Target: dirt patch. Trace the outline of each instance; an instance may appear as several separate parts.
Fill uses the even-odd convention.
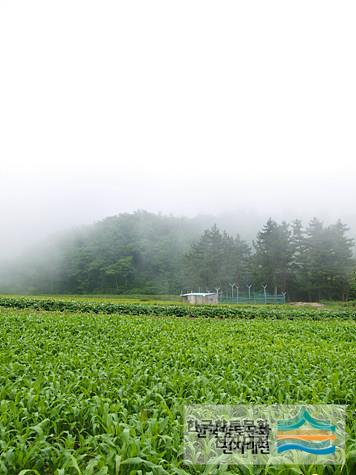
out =
[[[326,305],[318,302],[291,302],[290,305],[297,306],[308,306],[317,308],[324,307]]]

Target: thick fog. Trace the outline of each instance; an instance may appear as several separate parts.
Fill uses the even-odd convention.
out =
[[[356,8],[355,2],[215,1],[111,1],[65,0],[59,1],[0,1],[0,211],[1,215],[0,258],[16,255],[48,235],[123,212],[145,209],[149,211],[191,216],[206,214],[220,216],[221,222],[240,221],[242,237],[271,216],[278,220],[309,219],[315,215],[328,223],[340,218],[352,227],[351,234],[356,236],[356,216],[354,210],[356,199],[356,95],[355,30]]]

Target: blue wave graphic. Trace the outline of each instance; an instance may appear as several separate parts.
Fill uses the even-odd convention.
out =
[[[329,440],[323,441],[317,441],[319,442],[311,441],[299,440],[297,443],[295,439],[289,438],[291,439],[287,439],[279,440],[277,442],[277,447],[279,447],[288,444],[293,444],[293,445],[297,444],[306,447],[317,448],[317,449],[321,448],[325,448],[330,446],[330,442]]]
[[[277,448],[277,452],[280,453],[290,450],[298,450],[306,452],[312,454],[321,455],[326,454],[330,454],[335,453],[336,449],[336,447],[335,446],[331,446],[326,448],[322,448],[318,449],[305,446],[304,446],[300,444],[287,444],[280,446]]]
[[[324,421],[313,418],[306,409],[302,409],[299,414],[299,415],[294,418],[289,420],[279,421],[277,425],[278,430],[282,430],[285,431],[297,429],[301,427],[306,421],[314,428],[322,430],[335,432],[336,430],[335,425],[331,425],[328,421]]]

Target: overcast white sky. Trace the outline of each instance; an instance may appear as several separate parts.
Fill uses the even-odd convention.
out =
[[[352,1],[172,1],[10,0],[0,0],[0,179],[1,253],[5,254],[49,232],[138,208],[177,214],[217,213],[240,209],[268,217],[308,217],[316,214],[331,219],[353,217],[356,194],[356,61],[356,3]]]

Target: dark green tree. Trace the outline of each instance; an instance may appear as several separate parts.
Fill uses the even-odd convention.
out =
[[[290,239],[292,255],[290,267],[290,279],[288,291],[289,298],[302,300],[306,298],[307,292],[305,277],[305,271],[307,259],[306,251],[307,247],[306,238],[306,232],[301,221],[297,219],[292,222],[291,227],[291,241]]]
[[[293,252],[293,248],[291,240],[291,233],[288,224],[284,222],[280,225],[270,218],[257,235],[257,239],[254,243],[255,252],[254,259],[254,269],[255,283],[259,285],[267,285],[275,294],[279,290],[284,291],[288,291],[288,285],[291,275],[291,271]]]
[[[211,290],[217,287],[226,288],[231,282],[246,283],[249,278],[250,272],[249,268],[250,248],[238,235],[234,238],[225,232],[221,232],[215,224],[213,227],[205,231],[198,241],[192,244],[190,251],[186,254],[186,266],[187,282],[189,282],[191,287]]]
[[[325,298],[345,299],[348,293],[350,277],[354,263],[352,255],[353,240],[347,237],[348,227],[339,221],[336,224],[325,227],[318,219],[313,218],[307,229],[305,261],[305,278],[309,300]]]

